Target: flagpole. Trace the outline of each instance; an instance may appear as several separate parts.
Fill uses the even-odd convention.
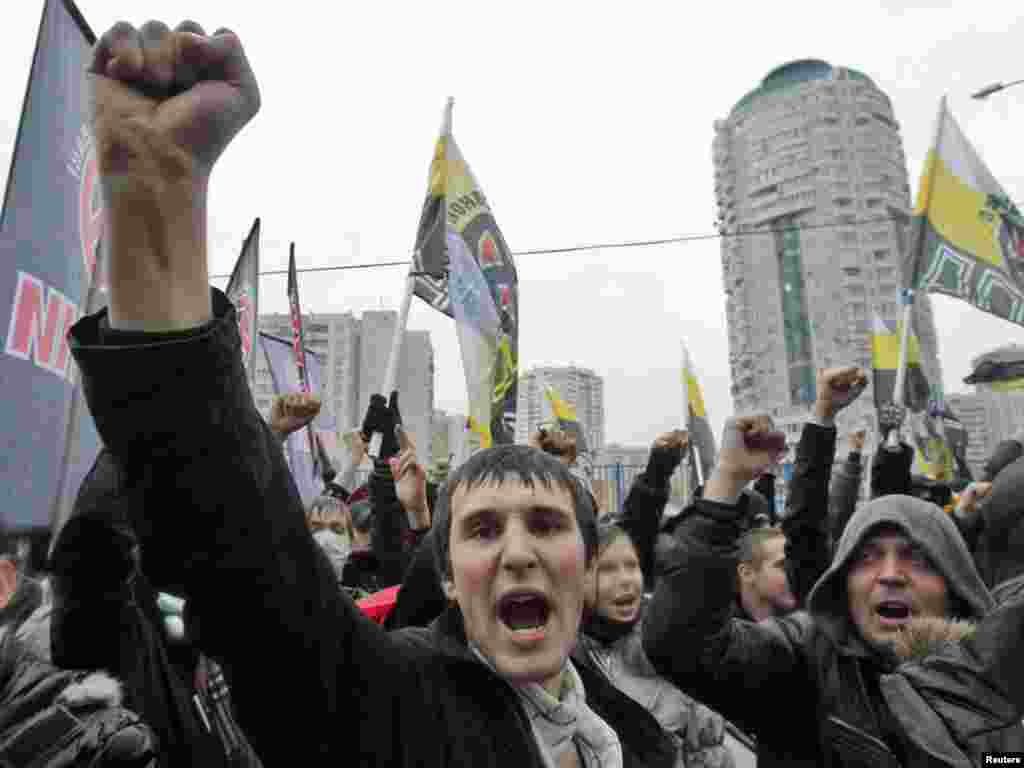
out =
[[[400,360],[403,340],[415,287],[416,275],[416,265],[420,263],[420,252],[417,250],[410,270],[406,277],[404,294],[396,324],[382,389],[383,396],[387,399],[396,388],[397,371]],[[451,132],[452,114],[454,99],[449,97],[444,110],[441,131],[442,136],[449,136]],[[373,459],[379,458],[383,437],[382,433],[376,432],[372,435],[367,454]],[[447,210],[441,221],[447,221]]]
[[[927,186],[916,214],[919,216],[913,241],[909,250],[913,257],[909,274],[909,285],[901,294],[901,301],[903,305],[903,316],[897,374],[893,399],[893,404],[902,409],[906,403],[905,392],[906,374],[909,352],[909,338],[917,276],[920,252],[924,246],[927,218],[934,186],[934,176],[940,150],[941,135],[947,108],[947,100],[945,94],[941,100],[935,128],[931,157],[924,176]],[[887,448],[892,451],[899,451],[900,439],[899,429],[893,429],[887,439]]]

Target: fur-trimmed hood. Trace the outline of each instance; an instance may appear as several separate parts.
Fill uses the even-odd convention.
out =
[[[947,514],[933,504],[908,496],[891,495],[879,498],[859,509],[850,520],[840,538],[832,564],[810,593],[808,605],[811,614],[838,647],[849,653],[868,655],[869,651],[855,630],[849,617],[846,577],[848,564],[866,539],[881,525],[892,525],[903,531],[908,538],[923,549],[944,577],[949,591],[959,600],[961,619],[979,621],[994,607],[994,601],[981,579],[961,534]]]
[[[956,653],[960,642],[974,634],[977,625],[971,621],[951,619],[917,617],[912,620],[895,639],[892,649],[897,663],[919,662],[930,656]]]
[[[1014,702],[985,668],[976,648],[969,648],[983,632],[982,626],[969,621],[925,618],[913,620],[900,634],[892,649],[896,658],[893,672],[880,676],[880,688],[887,705],[911,741],[926,754],[953,768],[969,768],[980,763],[982,752],[1024,749],[1024,730],[1020,723],[1021,714]]]

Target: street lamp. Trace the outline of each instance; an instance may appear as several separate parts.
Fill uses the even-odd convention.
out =
[[[1024,83],[1024,79],[1005,83],[995,83],[985,87],[971,95],[973,99],[982,100],[995,93],[999,92],[1017,84]]]

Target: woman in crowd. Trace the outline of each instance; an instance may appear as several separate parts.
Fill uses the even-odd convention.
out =
[[[734,761],[724,742],[724,719],[684,694],[656,672],[643,651],[641,639],[641,617],[644,606],[643,579],[638,552],[629,533],[619,524],[607,523],[599,527],[597,557],[588,588],[587,607],[583,624],[580,649],[585,660],[602,671],[613,684],[652,713],[664,730],[673,736],[678,752],[677,766],[733,766]]]

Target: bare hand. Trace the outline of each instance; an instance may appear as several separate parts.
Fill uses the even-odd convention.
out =
[[[683,429],[678,429],[670,432],[658,434],[653,444],[653,449],[678,449],[684,453],[689,444],[689,435],[687,430]]]
[[[865,445],[867,432],[866,428],[861,428],[849,433],[848,438],[848,444],[851,452],[862,453]]]
[[[306,426],[314,420],[319,413],[322,406],[320,398],[316,395],[301,393],[292,393],[277,396],[273,403],[270,416],[270,427],[282,440],[292,433]]]
[[[359,467],[363,462],[367,454],[367,444],[362,434],[358,429],[349,434],[351,434],[350,452],[351,451],[352,466]]]
[[[727,420],[724,427],[722,445],[717,469],[744,485],[762,474],[782,457],[780,452],[753,444],[750,439],[776,432],[772,419],[765,414],[746,417],[735,417]]]
[[[815,406],[815,414],[819,419],[831,421],[837,413],[857,399],[867,386],[867,374],[863,369],[856,367],[841,367],[819,370],[817,377],[817,396]]]
[[[410,518],[410,523],[414,528],[421,529],[430,526],[430,517],[426,492],[426,471],[417,461],[415,445],[408,433],[402,430],[399,435],[401,452],[389,462],[393,479],[395,480],[398,499]]]
[[[531,434],[529,441],[530,445],[554,456],[567,466],[574,463],[577,457],[577,449],[575,436],[563,430],[542,430]]]
[[[98,40],[88,72],[92,91],[92,128],[97,143],[99,168],[102,176],[127,174],[177,182],[180,178],[205,178],[229,142],[257,112],[261,104],[258,85],[238,37],[225,28],[208,37],[200,25],[186,20],[173,31],[161,22],[151,20],[138,29],[125,22],[117,23]]]
[[[976,482],[969,485],[960,497],[959,503],[956,509],[957,516],[969,521],[975,519],[979,513],[979,502],[983,499],[988,496],[992,488],[992,482]]]

